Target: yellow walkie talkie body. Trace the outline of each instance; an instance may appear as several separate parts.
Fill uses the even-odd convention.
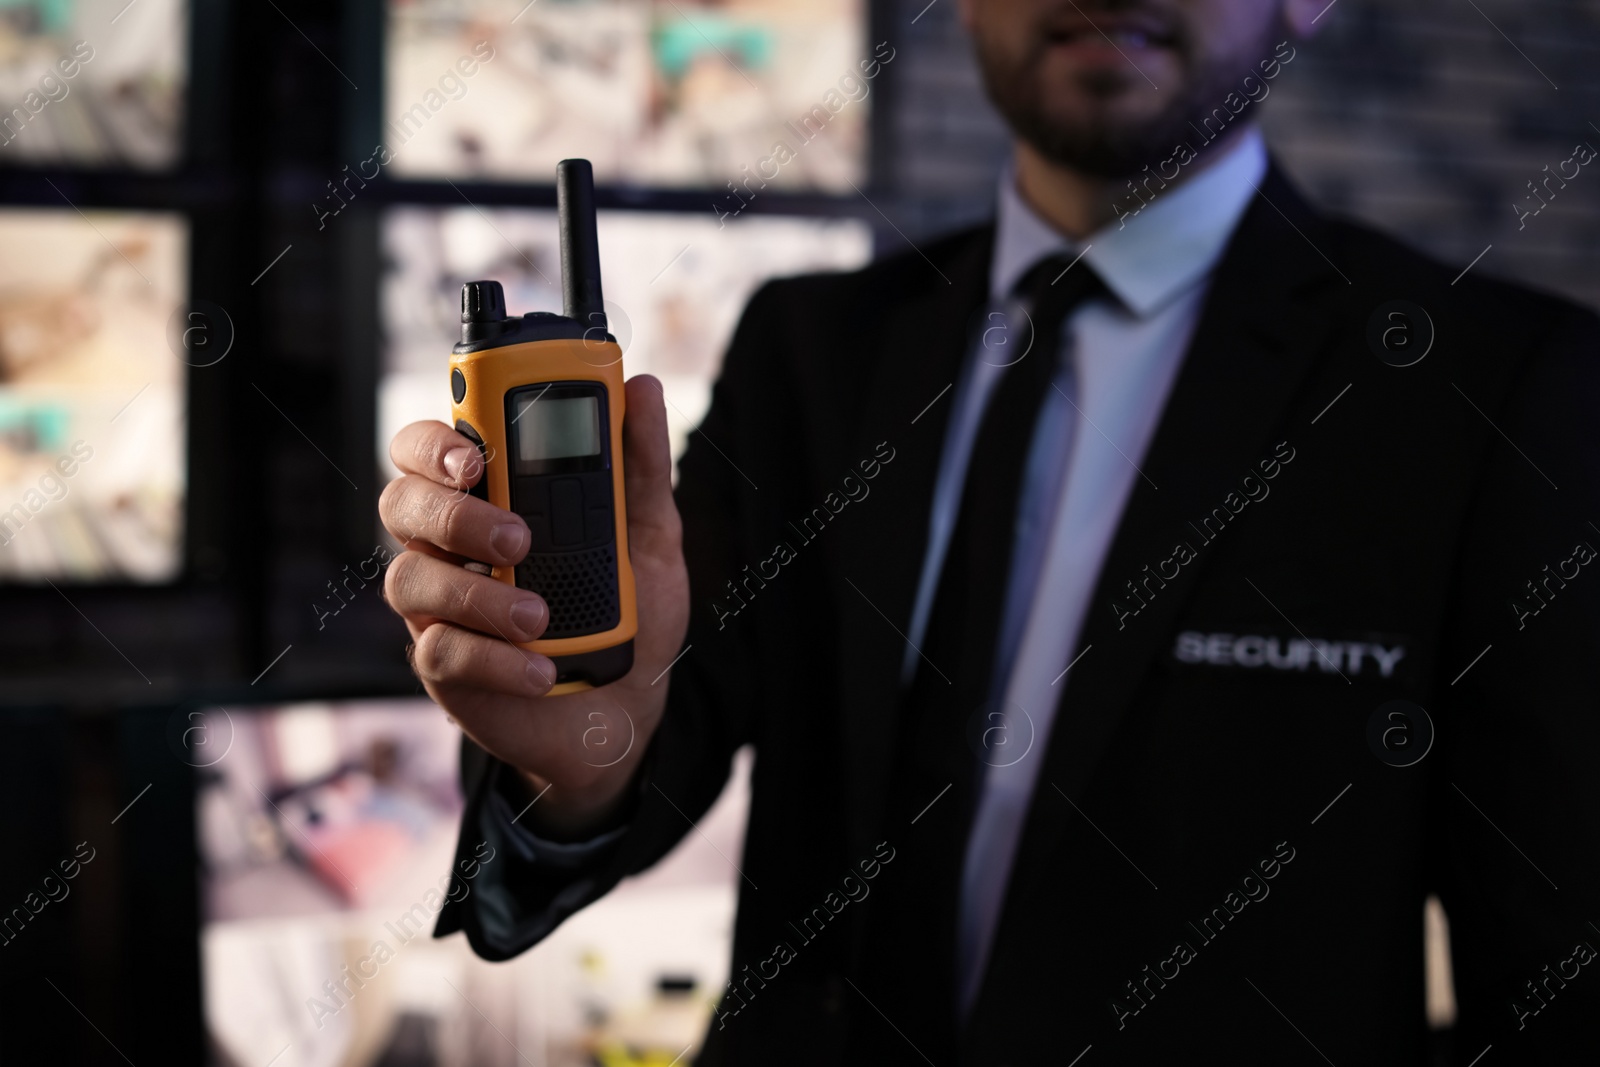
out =
[[[484,473],[471,493],[523,517],[532,534],[528,555],[515,566],[493,567],[494,578],[540,594],[549,607],[549,621],[541,638],[522,646],[552,658],[557,670],[556,695],[613,682],[630,670],[637,619],[634,579],[628,552],[622,438],[625,403],[621,350],[607,330],[599,277],[592,176],[588,162],[568,159],[557,166],[565,312],[507,316],[501,284],[491,281],[468,282],[462,292],[462,339],[450,356],[454,427],[477,444],[484,458]]]

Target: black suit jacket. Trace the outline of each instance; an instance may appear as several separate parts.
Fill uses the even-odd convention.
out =
[[[928,975],[948,975],[955,931],[935,928],[883,958],[866,958],[874,916],[905,849],[920,847],[905,798],[888,797],[900,667],[953,381],[984,304],[992,228],[974,230],[848,273],[775,281],[750,300],[707,415],[682,462],[678,493],[693,591],[692,627],[625,834],[576,868],[509,859],[441,921],[492,960],[522,952],[574,911],[668,852],[720,793],[736,747],[757,752],[732,964],[735,986],[711,1026],[704,1063],[1070,1063],[1178,1062],[1414,1064],[1424,1056],[1422,900],[1437,891],[1450,915],[1463,1064],[1492,1042],[1494,1063],[1551,1062],[1591,1025],[1600,991],[1600,927],[1595,657],[1600,653],[1600,527],[1600,450],[1592,433],[1600,391],[1596,318],[1568,303],[1439,265],[1377,233],[1317,215],[1274,170],[1232,237],[1100,577],[1054,726],[1028,757],[1044,761],[977,1006],[962,1024]],[[1369,343],[1376,312],[1395,299],[1421,306],[1435,336],[1420,363],[1390,366]],[[469,751],[463,856],[482,833],[494,762]],[[1376,326],[1409,325],[1415,354],[1429,328],[1415,313]]]

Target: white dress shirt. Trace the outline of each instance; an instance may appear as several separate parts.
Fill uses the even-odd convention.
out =
[[[1111,295],[1087,301],[1066,320],[1059,343],[1062,367],[1041,408],[1025,470],[1015,548],[996,660],[996,695],[1005,720],[984,755],[976,812],[966,847],[961,883],[957,954],[959,1007],[968,1010],[979,989],[1022,830],[1069,666],[1082,651],[1077,647],[1089,602],[1145,453],[1198,320],[1210,274],[1266,170],[1266,151],[1258,131],[1252,128],[1210,166],[1160,194],[1122,226],[1114,222],[1076,246],[1051,228],[1023,201],[1009,172],[1001,178],[990,284],[991,307],[1008,310],[1013,288],[1034,263],[1049,253],[1077,254],[1099,274]],[[908,681],[914,672],[944,557],[954,527],[967,465],[986,403],[1008,359],[975,341],[955,391],[930,518],[930,533],[901,676]]]

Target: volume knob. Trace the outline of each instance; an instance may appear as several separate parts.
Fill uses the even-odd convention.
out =
[[[500,282],[489,280],[466,282],[462,287],[461,320],[462,324],[497,322],[507,318],[504,292]]]

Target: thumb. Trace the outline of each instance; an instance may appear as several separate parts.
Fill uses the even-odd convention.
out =
[[[623,440],[626,503],[630,554],[655,558],[674,557],[681,553],[681,524],[672,494],[671,471],[672,467],[663,388],[655,376],[639,375],[626,381]]]

